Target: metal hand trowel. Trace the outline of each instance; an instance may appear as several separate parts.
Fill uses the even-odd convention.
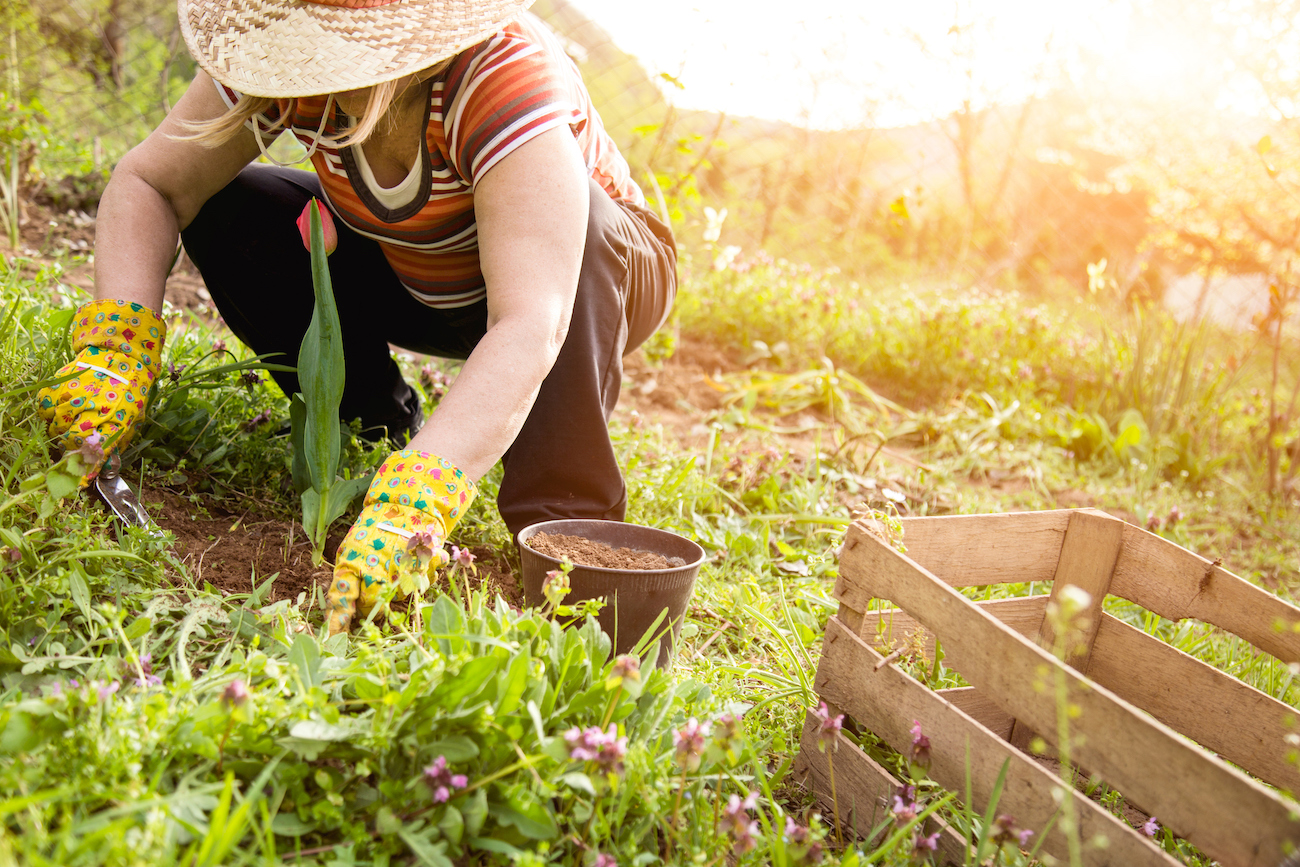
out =
[[[118,520],[124,524],[144,528],[152,535],[161,536],[162,532],[149,516],[136,494],[120,474],[121,468],[120,456],[116,452],[111,454],[91,485],[94,491]]]

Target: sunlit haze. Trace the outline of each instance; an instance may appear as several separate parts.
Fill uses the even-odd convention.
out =
[[[978,3],[937,0],[897,3],[808,0],[801,2],[702,3],[697,0],[663,0],[652,7],[619,0],[574,0],[575,4],[609,32],[621,48],[638,57],[651,74],[668,73],[682,83],[671,95],[678,105],[753,116],[778,118],[820,127],[905,124],[947,114],[968,98],[975,105],[1016,102],[1062,79],[1100,81],[1150,99],[1179,99],[1194,68],[1204,73],[1205,56],[1197,30],[1184,21],[1143,21],[1130,2],[1069,3],[1022,0],[982,0]],[[1239,104],[1249,96],[1230,92],[1227,80],[1220,79],[1214,99]]]

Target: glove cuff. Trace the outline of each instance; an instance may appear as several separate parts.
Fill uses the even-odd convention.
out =
[[[448,461],[430,453],[412,449],[404,449],[392,453],[381,466],[370,486],[365,501],[365,505],[386,504],[404,506],[440,516],[448,535],[468,510],[477,494],[477,487],[463,472]]]
[[[150,384],[161,372],[161,357],[166,329],[163,321],[154,311],[138,303],[113,299],[102,299],[85,304],[78,309],[73,331],[72,349],[78,353],[91,347],[106,351],[120,353],[139,361],[145,370]]]

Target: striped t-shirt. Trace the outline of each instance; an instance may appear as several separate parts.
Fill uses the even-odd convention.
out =
[[[514,149],[544,132],[566,124],[574,134],[590,174],[614,200],[644,205],[644,196],[630,176],[629,167],[602,126],[577,69],[545,25],[528,13],[518,21],[464,52],[430,82],[429,109],[422,163],[408,180],[415,189],[402,204],[375,188],[360,147],[335,148],[322,143],[311,158],[333,212],[358,233],[377,240],[402,283],[415,298],[430,307],[447,308],[469,305],[486,297],[479,261],[473,194],[476,181]],[[296,99],[288,128],[308,148],[322,126],[325,96]],[[349,127],[352,120],[334,106],[322,129],[326,135],[337,135]],[[286,100],[257,118],[266,131],[291,102]],[[239,94],[219,84],[224,99],[232,106]]]

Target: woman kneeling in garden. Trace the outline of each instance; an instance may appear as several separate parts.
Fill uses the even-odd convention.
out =
[[[67,448],[98,432],[111,452],[124,447],[160,367],[164,287],[179,235],[227,324],[254,352],[295,357],[314,310],[311,271],[295,220],[314,196],[324,198],[339,222],[337,248],[329,260],[347,364],[341,414],[407,445],[384,461],[367,494],[362,513],[338,551],[328,628],[338,633],[374,604],[411,532],[432,531],[439,546],[476,496],[476,481],[501,458],[506,466],[497,505],[512,534],[535,521],[572,517],[623,519],[627,493],[605,427],[619,395],[623,357],[663,324],[676,291],[675,252],[669,230],[649,212],[626,164],[602,126],[574,64],[521,0],[180,0],[181,32],[202,70],[165,121],[117,165],[99,208],[95,257],[95,299],[74,322],[77,378],[41,393],[42,410]],[[426,422],[388,346],[464,361],[462,372]],[[315,172],[252,163],[286,130],[306,146]],[[272,374],[287,396],[301,390],[295,373]]]

